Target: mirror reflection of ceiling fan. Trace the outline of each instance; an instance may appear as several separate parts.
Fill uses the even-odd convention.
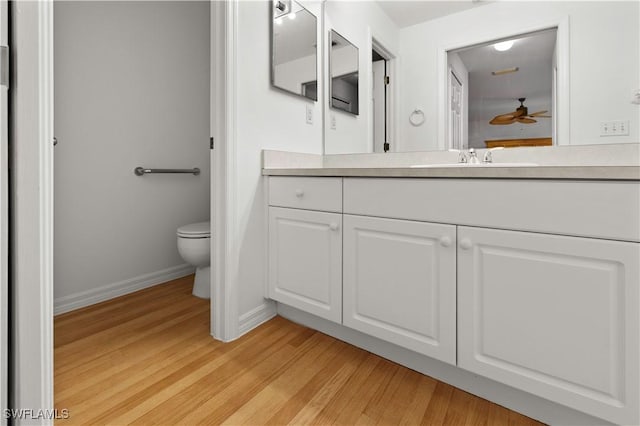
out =
[[[543,115],[549,111],[545,110],[529,114],[528,109],[524,104],[525,98],[519,98],[520,106],[513,112],[495,116],[489,123],[493,125],[507,125],[518,122],[525,124],[530,124],[538,122],[533,118],[550,118],[551,116]]]

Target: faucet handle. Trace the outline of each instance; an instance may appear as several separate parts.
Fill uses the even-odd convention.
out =
[[[503,147],[495,147],[486,150],[483,157],[483,163],[492,163],[493,161],[492,156],[492,152],[496,150],[500,150],[505,148]]]
[[[449,152],[454,152],[458,153],[458,162],[461,163],[467,163],[468,161],[467,155],[466,154],[463,150],[457,149],[449,149]]]

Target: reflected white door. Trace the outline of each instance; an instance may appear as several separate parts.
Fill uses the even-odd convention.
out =
[[[462,116],[463,106],[463,89],[461,81],[456,76],[452,69],[450,72],[449,83],[450,105],[450,117],[449,121],[450,125],[449,134],[450,148],[455,149],[461,149],[465,148],[463,145],[463,120]]]
[[[8,1],[0,1],[0,44],[2,51],[0,55],[1,62],[0,67],[0,408],[2,413],[7,408],[8,388],[7,376],[8,372],[7,358],[8,354],[8,218],[9,214],[8,195],[8,75],[9,71],[8,62]],[[6,421],[3,415],[0,424],[5,425]]]
[[[374,152],[379,153],[384,152],[384,148],[386,128],[386,116],[385,105],[386,101],[385,92],[385,60],[380,60],[372,63],[373,77],[373,90],[372,92],[373,96],[372,100],[373,104],[373,124],[374,146]]]

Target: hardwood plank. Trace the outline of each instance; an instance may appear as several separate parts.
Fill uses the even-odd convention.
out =
[[[449,405],[448,405],[445,417],[443,421],[443,425],[452,426],[456,426],[465,424],[467,416],[473,402],[473,396],[461,390],[454,388]]]
[[[69,410],[70,418],[59,422],[64,425],[81,424],[101,425],[204,424],[352,424],[507,425],[539,425],[535,421],[350,345],[279,317],[274,318],[234,342],[224,343],[213,340],[209,334],[209,302],[191,296],[192,276],[55,317],[55,408]]]
[[[435,388],[424,415],[421,424],[426,425],[443,425],[451,400],[452,395],[455,388],[447,384],[440,382],[438,382]]]
[[[309,339],[306,343],[305,347],[298,351],[287,345],[270,345],[271,352],[268,347],[261,350],[259,356],[254,356],[252,360],[247,360],[247,364],[240,369],[236,367],[231,368],[227,371],[216,371],[209,377],[210,383],[202,383],[183,395],[186,404],[195,399],[199,403],[193,406],[193,411],[185,418],[173,418],[169,415],[159,416],[158,420],[178,421],[182,420],[191,424],[204,422],[218,424],[226,420],[231,416],[241,417],[252,414],[251,402],[257,399],[262,401],[264,405],[270,405],[262,391],[268,386],[272,386],[291,367],[290,373],[300,373],[293,369],[309,369],[309,364],[295,362],[303,356],[308,362],[323,362],[317,358],[331,349],[324,345],[326,336],[318,335],[313,339]],[[229,411],[228,407],[237,408]],[[239,411],[237,407],[242,407]]]
[[[406,408],[404,413],[399,422],[400,425],[415,425],[420,424],[430,402],[438,382],[434,379],[430,377],[421,375],[420,379],[413,397]]]
[[[275,415],[268,420],[267,424],[310,424],[334,396],[346,383],[360,363],[365,359],[367,353],[345,344],[339,355],[331,363],[318,371]]]

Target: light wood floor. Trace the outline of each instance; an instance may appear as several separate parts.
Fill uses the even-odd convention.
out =
[[[165,424],[323,424],[536,425],[533,420],[318,332],[277,317],[236,341],[225,344],[213,340],[209,335],[209,303],[190,295],[193,276],[190,276],[55,318],[55,405],[58,410],[69,409],[70,418],[59,422],[66,424]]]

